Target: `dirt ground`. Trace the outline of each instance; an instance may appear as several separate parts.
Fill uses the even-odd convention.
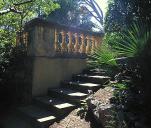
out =
[[[106,104],[110,103],[110,100],[113,96],[113,88],[111,87],[104,87],[106,88],[101,89],[103,88],[100,89],[95,93],[93,98],[96,100],[101,102],[102,104]]]
[[[48,128],[103,128],[100,126],[93,126],[95,125],[91,123],[93,122],[86,121],[85,119],[80,119],[79,115],[78,117],[77,115],[77,111],[79,110],[75,109],[77,110],[72,111],[68,116],[59,122],[57,123],[55,123]],[[93,98],[99,101],[104,104],[105,104],[109,103],[109,99],[113,96],[113,91],[111,87],[107,87],[103,89],[98,90],[96,93],[95,93]],[[94,121],[93,123],[95,123]]]
[[[55,123],[48,128],[91,128],[90,124],[91,123],[84,120],[85,119],[80,119],[79,115],[78,117],[77,114],[77,109],[74,110],[65,118],[64,119],[57,123]]]

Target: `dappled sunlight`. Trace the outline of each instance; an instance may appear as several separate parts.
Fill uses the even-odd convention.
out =
[[[0,99],[1,103],[0,108],[0,127],[5,128],[31,128],[35,127],[44,128],[65,128],[69,127],[76,128],[151,128],[151,92],[150,80],[151,72],[151,0],[140,1],[134,0],[43,0],[0,0]]]
[[[83,93],[77,92],[75,93],[68,93],[68,95],[73,96],[80,96],[78,97],[82,96],[84,96],[88,95]]]
[[[69,107],[74,106],[74,105],[67,103],[64,103],[60,104],[56,104],[55,106],[60,109]]]
[[[53,120],[56,118],[53,116],[47,116],[49,117],[45,117],[37,119],[37,121],[42,123],[43,122]]]

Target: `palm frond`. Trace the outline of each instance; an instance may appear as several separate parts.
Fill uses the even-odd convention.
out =
[[[122,33],[121,32],[121,37],[123,38],[119,38],[122,40],[117,41],[114,45],[113,47],[119,54],[120,55],[128,57],[135,57],[140,55],[144,49],[148,41],[151,37],[151,32],[147,25],[142,24],[144,23],[138,22],[140,23],[133,23],[131,27],[126,31],[128,32]]]
[[[103,44],[99,47],[95,49],[95,50],[89,57],[88,61],[88,65],[91,67],[97,67],[108,66],[112,66],[110,67],[114,66],[117,66],[116,60],[115,57],[116,59],[115,55],[116,56],[114,52],[112,52],[112,51],[108,44],[106,43]]]
[[[145,48],[147,43],[151,38],[151,31],[148,26],[140,22],[141,23],[133,23],[131,27],[125,32],[118,34],[120,33],[114,33],[110,35],[106,35],[103,43],[102,46],[98,47],[89,57],[88,61],[88,65],[92,67],[96,67],[111,66],[118,66],[117,62],[117,58],[120,57],[136,57],[140,56]]]

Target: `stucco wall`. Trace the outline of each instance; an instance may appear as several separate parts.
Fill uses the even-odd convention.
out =
[[[30,39],[28,47],[28,55],[31,56],[46,56],[53,57],[55,56],[54,41],[54,33],[55,29],[54,28],[50,28],[45,26],[46,27],[42,26],[37,26],[33,28],[32,27],[32,31],[30,31],[30,37],[29,37]]]
[[[35,57],[33,67],[33,78],[32,91],[32,95],[34,96],[43,95],[47,93],[48,88],[58,87],[59,86],[61,81],[66,80],[70,80],[73,74],[75,74],[80,73],[85,67],[86,69],[86,60],[84,59],[80,59],[74,58],[76,59],[66,58],[55,58],[39,57]]]
[[[25,29],[28,33],[29,34],[27,48],[27,52],[28,56],[32,58],[32,62],[31,73],[32,74],[31,79],[32,82],[30,84],[32,87],[32,96],[44,95],[47,94],[48,88],[58,87],[59,86],[61,81],[66,80],[70,80],[73,74],[77,74],[81,72],[85,67],[86,69],[86,62],[85,57],[86,59],[87,55],[85,52],[80,52],[82,47],[82,49],[86,49],[86,46],[90,46],[88,45],[84,44],[88,42],[86,38],[83,37],[85,36],[93,36],[102,38],[102,34],[101,33],[97,33],[86,31],[81,29],[64,26],[54,23],[50,23],[46,21],[39,19],[35,19],[26,24],[26,29]],[[74,34],[78,34],[78,37],[81,39],[78,41],[78,45],[76,45],[79,51],[77,53],[75,48],[74,50],[70,48],[71,49],[62,50],[67,46],[63,46],[66,44],[69,47],[71,44],[71,43],[75,46],[76,42],[71,40],[70,41],[70,45],[69,44],[69,33],[70,31],[73,35],[71,36],[76,38]],[[62,35],[61,40],[57,40],[56,36],[59,38],[60,33]],[[55,49],[56,43],[58,44],[58,50]],[[81,38],[81,34],[83,35]],[[66,38],[68,38],[68,42],[67,40]],[[56,34],[57,31],[57,36]]]

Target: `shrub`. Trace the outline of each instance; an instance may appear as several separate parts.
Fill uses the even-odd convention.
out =
[[[88,65],[91,67],[97,67],[101,68],[106,67],[112,67],[117,66],[117,63],[115,59],[116,58],[116,54],[113,52],[112,51],[111,47],[106,43],[103,44],[94,50],[94,51],[89,57],[88,61]]]

